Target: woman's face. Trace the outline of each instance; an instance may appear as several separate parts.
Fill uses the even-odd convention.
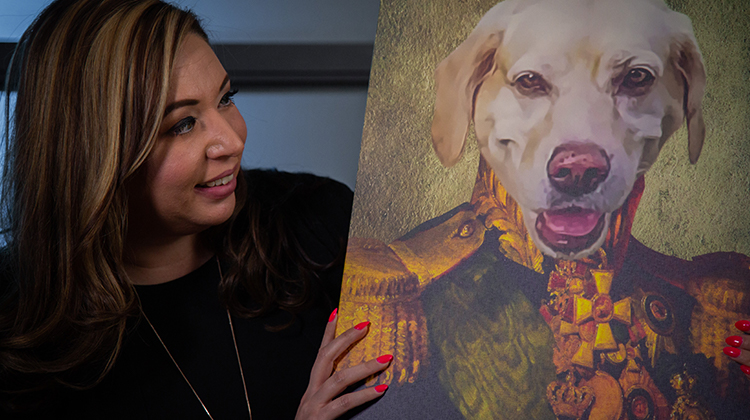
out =
[[[236,182],[247,132],[245,123],[231,99],[233,93],[225,70],[207,43],[197,35],[191,34],[185,38],[178,52],[170,81],[167,106],[158,138],[153,149],[130,188],[129,224],[147,228],[149,233],[182,235],[197,233],[227,220],[234,211]]]

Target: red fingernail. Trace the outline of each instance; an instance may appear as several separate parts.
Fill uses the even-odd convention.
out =
[[[332,312],[329,317],[328,322],[332,322],[335,318],[337,314],[337,308],[335,308]]]
[[[389,354],[388,354],[380,356],[376,359],[378,363],[385,364],[389,362],[393,359],[393,356]]]
[[[736,347],[740,347],[743,341],[741,337],[737,336],[731,336],[726,338],[726,342],[729,346]]]
[[[358,330],[362,330],[367,327],[370,323],[369,321],[365,321],[356,325],[354,328]]]
[[[741,350],[733,347],[725,347],[723,350],[724,353],[729,356],[733,358],[736,358],[740,356],[741,352]]]
[[[740,367],[744,374],[750,375],[750,366],[742,365]]]
[[[385,392],[388,388],[388,385],[384,384],[382,384],[375,387],[376,392],[381,393]]]
[[[744,332],[746,332],[750,331],[750,321],[746,320],[741,320],[735,323],[735,327]]]

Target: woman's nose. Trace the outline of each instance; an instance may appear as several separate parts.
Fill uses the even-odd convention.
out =
[[[237,115],[216,115],[214,119],[214,128],[211,132],[211,140],[208,145],[206,150],[206,154],[209,159],[219,159],[229,157],[241,156],[244,148],[246,133],[245,123],[241,116],[237,112]]]

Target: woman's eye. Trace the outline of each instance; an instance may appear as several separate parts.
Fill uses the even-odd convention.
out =
[[[224,95],[221,99],[219,103],[220,106],[228,106],[233,103],[233,97],[238,93],[238,89],[232,89]]]
[[[547,81],[540,74],[533,72],[528,72],[520,75],[516,78],[513,84],[520,93],[526,96],[530,96],[545,95],[549,93],[551,87]]]
[[[171,130],[172,134],[177,135],[181,135],[189,132],[194,128],[196,121],[195,117],[186,117],[178,122],[175,126],[173,126]]]

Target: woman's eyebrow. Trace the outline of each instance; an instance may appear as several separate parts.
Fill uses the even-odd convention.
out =
[[[186,99],[184,100],[177,101],[175,102],[170,104],[166,107],[164,115],[165,117],[170,114],[173,110],[186,106],[198,105],[199,101],[195,99]]]
[[[219,89],[219,94],[223,89],[224,91],[225,86],[229,83],[230,80],[228,74],[226,74]]]
[[[165,109],[164,117],[165,117],[171,113],[171,112],[180,107],[196,105],[200,102],[196,99],[185,99],[183,100],[176,101],[168,105]],[[228,74],[224,78],[220,86],[218,91],[221,92],[230,81]]]

